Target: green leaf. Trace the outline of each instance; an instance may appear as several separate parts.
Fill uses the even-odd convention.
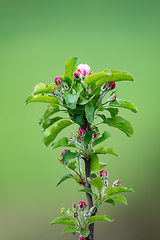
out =
[[[111,134],[105,131],[104,132],[101,137],[100,137],[95,140],[94,139],[93,146],[94,147],[96,145],[100,144],[102,142],[111,136]]]
[[[50,96],[46,94],[41,94],[34,96],[35,95],[30,95],[26,100],[26,102],[25,100],[26,105],[31,102],[38,102],[51,103],[58,104],[59,102],[60,101],[56,98],[52,96]]]
[[[94,102],[90,102],[86,105],[85,106],[85,111],[86,117],[89,123],[92,123],[94,119],[94,115],[95,109],[93,103]]]
[[[119,116],[114,117],[116,118],[108,118],[104,121],[101,123],[105,123],[112,127],[113,127],[117,128],[123,132],[129,137],[133,135],[133,128],[130,122]]]
[[[114,206],[116,206],[115,202],[113,201],[115,200],[109,199],[108,199],[104,202],[112,204]]]
[[[65,175],[59,179],[57,183],[56,182],[56,186],[60,185],[61,183],[70,178],[71,178],[75,177],[71,174],[67,174]]]
[[[74,226],[76,226],[77,222],[73,220],[69,220],[71,219],[67,217],[59,217],[55,219],[51,222],[51,225],[56,224],[66,224]]]
[[[106,116],[103,114],[97,114],[98,116],[102,118],[103,122],[104,121],[106,120]]]
[[[90,231],[84,231],[80,230],[80,234],[85,238],[90,234]]]
[[[90,158],[91,158],[91,160],[90,164],[91,170],[92,172],[98,170],[99,168],[99,159],[97,155],[96,154],[92,154]]]
[[[77,84],[76,93],[74,94],[69,93],[65,92],[64,95],[64,97],[68,107],[72,109],[75,109],[76,107],[77,101],[79,97],[80,93],[83,89],[82,85],[80,83],[78,84]]]
[[[61,234],[68,232],[73,232],[79,229],[77,228],[79,227],[76,227],[68,226],[64,228]]]
[[[53,92],[54,88],[53,84],[51,84],[48,86],[42,83],[38,83],[34,88],[33,93],[33,95],[44,94],[46,93],[51,94]]]
[[[126,205],[128,205],[127,201],[125,197],[121,195],[116,195],[118,196],[109,197],[110,200],[118,201]]]
[[[92,74],[87,76],[84,81],[84,83],[88,84],[89,85],[90,85],[98,81],[101,81],[106,82],[108,78],[108,73],[102,72],[98,73],[92,73]]]
[[[111,70],[112,74],[113,75],[108,75],[106,79],[100,79],[96,81],[96,85],[98,86],[102,86],[105,83],[109,83],[111,81],[117,82],[120,81],[133,81],[134,79],[132,75],[130,73],[122,71],[116,70]]]
[[[139,112],[138,111],[134,104],[130,101],[122,100],[117,98],[114,102],[110,102],[109,106],[118,107],[120,107],[128,109],[135,113]],[[107,107],[106,110],[108,110]]]
[[[99,161],[99,166],[98,170],[100,170],[104,169],[104,167],[108,164],[100,162]]]
[[[63,153],[63,158],[64,162],[66,162],[70,160],[71,159],[73,159],[77,157],[79,153],[78,152],[74,152],[74,153],[69,150],[67,150],[67,151]]]
[[[95,149],[95,153],[98,154],[106,154],[106,153],[114,155],[118,157],[119,158],[120,158],[118,154],[111,148],[106,149],[105,147],[102,147],[98,149]]]
[[[85,105],[91,101],[95,96],[95,94],[90,98],[88,99],[84,97],[83,96],[80,102],[78,102],[78,105]]]
[[[64,137],[62,138],[56,142],[52,143],[51,148],[52,149],[54,149],[60,147],[76,147],[76,145],[72,143],[71,144],[68,140],[68,138]]]
[[[47,118],[42,124],[42,129],[43,127],[42,132],[56,122],[64,118],[60,117],[56,116],[58,117],[52,118],[53,119]]]
[[[73,81],[74,77],[74,73],[77,69],[77,65],[79,58],[75,57],[70,58],[66,63],[65,66],[65,77],[67,77]]]
[[[107,221],[112,222],[114,221],[110,219],[107,215],[102,215],[104,216],[93,216],[89,218],[88,219],[89,224],[90,224],[100,221]]]
[[[83,114],[79,115],[77,114],[71,117],[71,119],[76,123],[81,126],[82,125],[84,124]]]
[[[43,140],[45,145],[48,146],[56,137],[62,130],[68,126],[72,125],[73,123],[72,121],[68,120],[63,120],[59,121],[56,125],[57,126],[52,126],[45,131]]]
[[[132,188],[130,187],[113,187],[111,188],[106,190],[106,194],[109,196],[117,193],[124,192],[134,192]]]
[[[99,190],[99,194],[104,186],[104,183],[102,179],[99,177],[98,177],[92,180],[88,179],[90,178],[87,179],[89,184],[90,184]]]
[[[68,168],[72,169],[72,170],[76,169],[76,166],[74,162],[72,162],[68,164]]]
[[[122,71],[116,70],[111,70],[105,69],[104,72],[97,73],[93,73],[85,78],[84,82],[88,84],[89,85],[96,84],[96,86],[101,86],[105,83],[109,83],[111,81],[117,82],[118,81],[132,81],[134,80],[132,75],[130,73]]]
[[[43,115],[43,119],[45,120],[49,117],[55,113],[57,113],[59,110],[59,106],[57,105],[50,105],[47,109]]]
[[[74,213],[74,210],[70,208],[66,211],[66,214],[71,217],[73,217]]]
[[[84,142],[85,146],[89,146],[88,145],[92,139],[93,131],[87,131],[84,137]]]
[[[81,190],[77,190],[79,191],[88,193],[95,198],[97,197],[95,195],[90,188],[85,188]]]
[[[107,108],[103,108],[106,110],[110,112],[112,118],[116,117],[116,114],[117,116],[119,111],[118,108],[114,108],[108,107]]]

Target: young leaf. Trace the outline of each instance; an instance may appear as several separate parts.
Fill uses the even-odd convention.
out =
[[[120,158],[118,154],[111,148],[106,149],[105,147],[102,147],[98,149],[95,149],[95,153],[98,154],[106,154],[106,153],[114,155],[118,157],[119,158]]]
[[[100,221],[107,221],[112,222],[114,221],[110,219],[107,215],[102,215],[104,216],[93,216],[89,218],[88,219],[89,224],[94,223]]]
[[[110,200],[118,201],[126,205],[128,205],[127,201],[125,197],[121,195],[116,195],[118,196],[109,197]]]
[[[80,230],[80,233],[85,239],[90,233],[89,229],[88,231],[84,231]]]
[[[56,122],[64,118],[60,117],[56,116],[58,117],[52,118],[53,119],[47,118],[42,124],[42,132]]]
[[[94,131],[87,131],[84,137],[84,142],[85,146],[89,146],[88,145],[90,142],[92,138],[93,132]]]
[[[52,149],[54,149],[60,147],[76,147],[76,145],[72,143],[71,144],[68,140],[68,138],[64,137],[62,138],[56,142],[52,143],[51,148]]]
[[[74,94],[69,93],[65,92],[64,97],[68,107],[72,109],[75,109],[76,107],[77,101],[79,97],[80,93],[83,89],[82,85],[80,84],[81,83],[77,84],[76,93]]]
[[[56,98],[52,96],[50,96],[46,94],[41,94],[34,96],[35,95],[30,95],[26,100],[26,102],[25,100],[26,105],[31,102],[38,102],[51,103],[58,104],[59,102],[60,101]]]
[[[77,222],[73,220],[69,220],[71,219],[67,217],[59,217],[55,219],[51,222],[51,225],[56,224],[65,224],[73,226],[76,226]]]
[[[113,202],[115,201],[111,199],[107,199],[105,202],[112,204],[114,206],[116,206],[115,202]]]
[[[93,103],[94,102],[90,102],[86,105],[85,106],[85,111],[86,117],[89,123],[92,123],[94,119],[94,115],[95,109]]]
[[[130,187],[113,187],[111,188],[106,190],[106,192],[107,196],[108,196],[122,192],[134,192],[132,188]]]
[[[73,81],[74,77],[74,73],[77,69],[77,63],[79,59],[80,58],[74,57],[71,58],[66,62],[65,67],[65,77],[67,77]]]
[[[92,173],[93,171],[97,171],[99,168],[99,159],[97,155],[96,154],[92,154],[90,158],[91,158],[90,166],[91,168]]]
[[[47,109],[43,115],[43,119],[45,120],[49,117],[55,113],[57,113],[59,110],[59,105],[50,105]]]
[[[103,108],[106,110],[110,112],[112,118],[116,117],[116,114],[117,116],[119,111],[118,108],[114,108],[108,107],[107,108]]]
[[[114,117],[116,118],[108,118],[104,121],[101,123],[105,123],[112,127],[113,127],[117,128],[123,132],[129,137],[131,137],[133,134],[133,128],[130,122],[119,116]]]
[[[52,93],[54,89],[53,84],[51,84],[48,86],[42,83],[38,83],[34,88],[33,93],[33,95],[44,94],[46,93],[51,94]]]
[[[67,150],[67,151],[63,153],[63,158],[64,162],[66,162],[70,160],[71,159],[73,159],[77,157],[79,153],[78,152],[74,152],[74,153],[69,150]]]
[[[72,162],[68,164],[68,168],[70,168],[72,170],[76,169],[76,166],[74,162]]]
[[[98,170],[100,170],[104,169],[104,167],[108,164],[100,162],[99,161],[99,166]]]
[[[74,213],[74,210],[70,208],[66,211],[66,214],[71,217],[73,217]]]
[[[100,144],[102,142],[111,136],[111,134],[105,131],[104,132],[101,137],[100,137],[95,140],[94,139],[93,146],[94,147],[96,145]]]
[[[61,183],[70,178],[71,178],[75,177],[71,174],[67,174],[65,175],[59,179],[57,183],[56,182],[56,186],[60,185]]]
[[[100,193],[103,187],[104,187],[104,183],[102,179],[99,177],[98,177],[92,180],[88,179],[90,178],[87,179],[89,184],[90,184],[95,187],[99,190]]]
[[[106,116],[103,114],[97,114],[98,116],[102,118],[103,122],[104,121],[106,120]]]
[[[59,121],[56,125],[57,126],[52,126],[45,131],[43,140],[45,145],[48,146],[56,137],[62,130],[68,126],[72,125],[73,123],[72,121],[68,120],[63,120]]]
[[[114,102],[110,102],[109,106],[118,107],[120,107],[128,109],[135,113],[139,112],[138,111],[134,104],[130,101],[122,100],[117,98]],[[105,109],[108,110],[108,108]]]
[[[97,197],[95,195],[90,188],[85,188],[81,190],[79,190],[77,191],[86,192],[88,193],[95,198]]]
[[[61,234],[68,232],[73,232],[79,229],[77,228],[79,227],[76,227],[68,226],[64,228]]]

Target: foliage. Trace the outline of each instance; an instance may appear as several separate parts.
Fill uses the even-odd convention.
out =
[[[74,204],[69,210],[62,209],[61,213],[66,214],[66,217],[60,217],[53,220],[51,224],[67,224],[62,233],[70,232],[74,233],[78,233],[85,239],[91,239],[90,225],[98,221],[113,221],[107,215],[99,216],[96,215],[99,207],[104,203],[109,203],[115,206],[116,201],[123,203],[127,206],[127,201],[125,197],[118,194],[124,192],[133,192],[132,188],[128,187],[120,187],[121,181],[117,180],[108,189],[108,172],[103,168],[108,164],[100,162],[99,158],[100,154],[111,154],[119,158],[119,155],[110,147],[102,147],[97,148],[97,146],[109,138],[112,135],[108,132],[109,127],[114,127],[125,133],[129,137],[133,135],[133,129],[131,123],[119,115],[120,108],[124,108],[136,113],[137,109],[132,102],[117,98],[115,89],[117,82],[126,81],[134,81],[133,76],[128,72],[117,70],[111,70],[105,69],[104,71],[97,73],[90,72],[90,67],[86,64],[77,65],[79,60],[76,56],[67,61],[65,65],[65,70],[64,75],[55,78],[54,83],[48,85],[41,83],[36,85],[31,95],[26,100],[26,105],[31,102],[40,102],[47,103],[47,108],[39,122],[42,127],[42,131],[44,134],[43,141],[46,147],[51,145],[51,149],[62,147],[67,147],[62,152],[59,160],[62,165],[69,170],[69,173],[60,178],[57,183],[57,187],[67,179],[73,179],[77,184],[83,188],[78,191],[86,192],[86,195],[95,200],[95,206],[90,206],[88,201],[88,210],[86,210],[86,203],[82,208],[80,203]],[[77,124],[79,128],[78,132],[74,136],[73,133],[70,137],[64,137],[55,141],[59,133],[63,131],[72,124]],[[106,125],[108,129],[101,134],[98,127],[101,124]],[[89,171],[92,173],[87,177],[87,169],[86,165],[89,161]],[[75,148],[75,151],[72,151],[67,148]],[[58,115],[63,112],[62,116]]]

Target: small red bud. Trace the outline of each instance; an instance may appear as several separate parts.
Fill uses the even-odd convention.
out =
[[[54,95],[56,94],[55,90],[51,93]]]
[[[79,206],[82,210],[85,206],[86,208],[86,203],[82,201],[80,203],[79,201]]]
[[[65,149],[61,152],[61,156],[63,156],[64,152],[65,152],[69,149]]]
[[[105,83],[103,86],[103,90],[104,90],[108,87],[107,86]]]
[[[75,71],[74,76],[75,77],[78,79],[79,79],[79,75],[77,71],[76,73]]]
[[[78,133],[80,134],[78,135],[82,135],[81,136],[85,134],[85,130],[83,129],[79,129]]]
[[[94,134],[94,138],[97,138],[97,134],[95,132]]]
[[[116,88],[115,87],[115,82],[111,81],[110,83],[109,81],[109,87],[112,89]]]
[[[79,238],[79,240],[85,240],[85,239],[80,233]]]
[[[76,139],[79,141],[83,140],[79,137]]]
[[[55,83],[58,87],[61,83],[61,78],[60,77],[56,77],[55,79]]]
[[[76,211],[74,214],[75,219],[78,215],[78,213]]]

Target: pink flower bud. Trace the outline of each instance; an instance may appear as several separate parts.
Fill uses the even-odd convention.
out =
[[[67,85],[63,86],[67,89],[68,89]]]
[[[117,180],[113,183],[112,187],[119,187],[122,181],[119,181],[119,179]]]
[[[91,90],[90,88],[88,91],[89,95],[91,91]]]
[[[83,209],[86,207],[86,203],[82,201],[80,203],[79,201],[79,206],[82,210]]]
[[[77,71],[79,72],[85,76],[90,73],[90,67],[86,64],[80,64],[79,66],[78,64]]]
[[[62,159],[60,159],[60,162],[64,162],[64,160]]]
[[[79,79],[79,75],[77,71],[76,73],[75,71],[74,76],[75,77],[78,79]]]
[[[95,132],[94,134],[94,138],[97,138],[97,134]]]
[[[82,135],[81,136],[85,134],[85,130],[83,129],[79,129],[78,133],[80,134],[78,135]]]
[[[113,99],[113,101],[116,101],[116,96],[114,96]]]
[[[55,79],[55,83],[58,87],[61,83],[61,78],[60,77],[56,77]]]
[[[89,75],[91,75],[91,72],[89,72]]]
[[[82,141],[82,140],[79,136],[77,139],[78,141]]]
[[[65,152],[69,149],[64,149],[63,151],[62,149],[61,156],[63,156],[64,152]]]
[[[55,90],[51,93],[54,95],[56,94]]]
[[[73,207],[76,211],[77,204],[73,204]]]
[[[75,219],[77,216],[78,218],[78,213],[76,211],[74,214]]]
[[[109,81],[109,87],[112,89],[116,88],[115,87],[115,82],[111,81],[110,83]]]
[[[69,138],[69,140],[73,140],[73,138]]]
[[[104,90],[108,87],[107,86],[105,83],[103,86],[103,90]]]
[[[80,233],[79,238],[79,240],[85,240],[85,239]]]
[[[108,181],[105,181],[104,184],[106,188],[108,185]]]
[[[100,177],[107,178],[109,174],[106,170],[104,170],[104,169],[100,171]]]

